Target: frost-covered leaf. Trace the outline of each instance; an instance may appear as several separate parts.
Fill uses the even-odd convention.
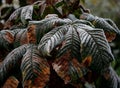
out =
[[[48,64],[46,59],[41,57],[41,56],[38,50],[37,51],[37,46],[33,45],[32,45],[28,47],[27,51],[24,56],[22,60],[21,66],[23,81],[23,87],[32,87],[39,88],[37,87],[43,88],[45,87],[47,82],[49,81],[50,69],[49,64]]]
[[[18,72],[20,66],[21,60],[26,51],[27,47],[27,45],[22,45],[24,46],[21,46],[15,49],[8,54],[4,60],[0,65],[0,87],[1,87],[9,76],[14,75],[16,75],[13,73]]]
[[[3,28],[10,29],[12,28],[10,27],[16,26],[23,26],[24,27],[26,23],[27,25],[27,21],[32,20],[33,10],[33,5],[29,5],[27,6],[21,7],[17,9],[12,13],[8,19],[5,24],[5,27]],[[22,24],[23,24],[24,25],[22,25]]]
[[[66,24],[71,23],[71,20],[67,19],[63,19],[56,17],[58,16],[54,14],[50,15],[48,14],[45,19],[44,19],[40,21],[29,21],[29,26],[34,25],[36,26],[36,30],[35,28],[36,32],[37,43],[39,43],[41,39],[43,36],[44,35],[48,32],[52,30],[53,28]]]
[[[7,30],[4,30],[0,31],[0,50],[1,48],[9,50],[10,49],[10,45],[14,42],[14,35],[11,31]]]
[[[97,29],[93,27],[89,27],[91,26],[85,24],[80,21],[75,22],[63,25],[64,26],[57,27],[53,29],[53,30],[49,32],[45,35],[44,35],[39,44],[38,48],[44,56],[52,56],[52,52],[56,52],[57,57],[59,57],[63,55],[68,51],[70,51],[70,54],[69,54],[71,58],[76,58],[80,63],[86,58],[89,56],[91,56],[92,60],[88,63],[91,64],[87,66],[89,66],[95,71],[101,71],[101,69],[105,67],[108,64],[114,59],[112,54],[111,51],[110,47],[107,41],[103,31],[102,29]]]
[[[14,37],[14,41],[13,44],[14,48],[19,47],[19,46],[24,44],[28,44],[27,33],[27,28],[22,28],[24,29],[15,29],[11,31],[15,33]]]
[[[87,75],[85,74],[89,71],[88,70],[84,65],[85,64],[80,64],[78,60],[75,58],[70,57],[70,52],[68,52],[70,51],[66,52],[60,57],[55,60],[52,65],[54,70],[55,70],[58,75],[63,79],[65,84],[72,83],[78,83],[76,82],[80,81],[81,78],[85,75]]]
[[[95,16],[94,16],[91,14],[83,13],[85,14],[82,14],[80,18],[85,20],[89,21],[97,28],[103,29],[105,31],[111,33],[112,32],[113,33],[120,34],[120,30],[118,28],[112,20],[108,19],[104,18],[106,19],[102,18],[99,17]]]
[[[33,5],[29,5],[24,7],[23,6],[21,13],[20,12],[21,18],[21,20],[23,24],[26,24],[26,21],[31,20],[32,20],[33,10]]]
[[[13,12],[7,21],[17,20],[23,8],[22,6],[21,8],[19,8]]]
[[[119,88],[120,86],[120,78],[119,77],[112,67],[110,65],[108,66],[102,70],[102,73],[101,71],[102,76],[99,80],[96,86],[96,87],[103,88]]]
[[[82,31],[78,31],[79,36],[80,35],[81,42],[80,46],[81,44],[81,50],[80,50],[82,58],[86,58],[86,56],[90,56],[88,55],[92,56],[92,64],[91,62],[92,69],[93,69],[97,71],[102,71],[100,70],[104,68],[104,66],[105,66],[111,62],[111,60],[112,62],[114,58],[111,52],[110,46],[109,45],[105,37],[104,32],[100,29],[98,29],[88,30],[86,27],[85,30],[79,29],[77,29]]]

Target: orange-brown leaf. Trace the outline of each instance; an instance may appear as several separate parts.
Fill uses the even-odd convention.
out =
[[[32,44],[31,45],[30,47],[29,47],[22,60],[21,66],[23,81],[23,86],[29,88],[44,88],[49,80],[50,72],[50,68],[48,63],[46,59],[42,57],[41,56],[38,50],[37,51],[37,46],[36,46]]]
[[[36,43],[36,29],[35,31],[36,26],[34,25],[30,25],[27,30],[27,34],[28,42],[31,43]]]
[[[28,44],[27,34],[27,30],[25,29],[21,29],[21,31],[17,33],[16,34],[14,43],[15,42],[19,42],[21,44],[19,45]]]
[[[80,64],[76,58],[72,58],[70,55],[70,54],[69,50],[67,53],[63,55],[59,58],[58,58],[54,61],[52,65],[54,70],[55,70],[58,75],[59,76],[63,79],[65,84],[67,84],[71,82],[73,83],[77,81],[78,79],[79,81],[82,76],[83,78],[84,73],[81,71],[84,69],[84,65]]]
[[[105,32],[106,40],[107,38],[108,42],[111,42],[116,38],[116,34],[114,33]]]
[[[2,88],[17,88],[19,82],[16,78],[11,76],[12,77],[9,77]]]
[[[88,56],[83,60],[82,64],[86,67],[90,66],[90,65],[92,61],[92,56]]]
[[[3,36],[5,40],[6,40],[10,43],[13,43],[14,41],[14,37],[10,32],[6,31],[6,34]]]

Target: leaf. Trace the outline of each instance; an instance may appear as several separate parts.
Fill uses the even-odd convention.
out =
[[[9,17],[7,21],[10,21],[18,19],[19,16],[23,8],[22,6],[21,8],[19,8],[12,13],[10,17]]]
[[[46,4],[42,4],[44,5],[41,5],[40,11],[41,15],[42,18],[44,12],[46,8]]]
[[[19,47],[19,46],[24,44],[28,44],[27,33],[27,28],[23,28],[25,29],[14,29],[13,31],[15,34],[14,39],[15,37],[13,45],[15,47],[13,48]]]
[[[21,60],[26,51],[27,47],[27,45],[22,45],[24,46],[21,46],[15,49],[8,54],[4,60],[0,65],[0,86],[2,86],[7,78],[11,75],[16,75],[14,73],[18,71],[18,69],[20,66]]]
[[[0,33],[0,49],[3,49],[1,48],[8,50],[8,51],[12,49],[12,47],[11,47],[14,41],[15,32],[10,30],[1,30]]]
[[[0,44],[0,48],[4,48],[8,50],[10,50],[14,48],[19,47],[19,46],[24,44],[28,44],[27,33],[27,29],[29,28],[23,28],[25,29],[21,28],[20,29],[6,30],[4,30],[0,31],[0,38],[1,40]]]
[[[24,7],[23,6],[20,16],[21,16],[21,20],[23,24],[24,24],[28,23],[25,21],[32,20],[33,10],[33,5],[29,5]]]
[[[52,57],[51,51],[52,53],[52,49],[54,54],[55,53],[57,53],[56,59],[54,63],[53,64],[53,68],[59,76],[63,79],[66,84],[69,83],[76,83],[81,80],[79,79],[84,76],[87,72],[87,70],[84,64],[83,63],[87,61],[85,61],[82,63],[80,53],[80,39],[78,33],[76,29],[77,29],[77,24],[76,24],[77,22],[76,21],[74,25],[74,23],[70,24],[68,24],[55,28],[51,31],[46,34],[41,40],[39,45],[38,48],[41,52],[44,55],[42,56],[47,56],[51,55]],[[55,48],[56,50],[56,52],[54,50]],[[81,27],[83,25],[82,23]],[[82,64],[80,64],[81,61]]]
[[[114,58],[111,52],[110,47],[108,43],[104,34],[103,30],[94,28],[84,24],[79,21],[78,21],[76,22],[75,22],[58,27],[54,28],[53,30],[49,32],[45,35],[44,36],[41,40],[39,44],[38,48],[43,56],[52,56],[52,54],[51,53],[55,51],[55,53],[57,58],[63,55],[68,51],[70,51],[70,54],[71,58],[75,58],[81,63],[86,57],[91,56],[90,65],[91,69],[98,72],[112,61],[113,61]]]
[[[79,63],[79,61],[75,58],[70,57],[70,52],[68,51],[66,52],[61,56],[54,61],[52,65],[54,70],[55,70],[58,75],[63,79],[65,84],[71,83],[75,83],[75,84],[79,82],[84,75],[87,75],[85,74],[89,71],[88,70],[84,65]]]
[[[8,78],[5,83],[3,87],[1,88],[17,88],[19,81],[14,77],[12,76]]]
[[[16,35],[19,31],[20,32],[21,29],[17,29],[15,30],[4,30],[0,31],[0,41],[1,39],[0,44],[0,55],[1,53],[0,57],[0,61],[3,60],[4,60],[4,59],[9,52],[13,50],[12,49],[16,48],[17,47],[21,45],[17,45],[16,40]],[[26,41],[26,40],[25,39],[25,41]]]
[[[89,21],[97,28],[103,29],[105,31],[110,33],[110,32],[118,34],[120,34],[120,31],[117,27],[113,21],[102,18],[95,16],[94,16],[91,14],[83,13],[85,14],[82,14],[80,18],[85,20]]]
[[[68,30],[66,34],[63,34],[64,40],[62,46],[59,51],[57,57],[61,56],[62,54],[68,51],[70,51],[70,56],[73,58],[77,58],[79,62],[80,60],[81,62],[81,58],[79,50],[80,50],[80,42],[81,42],[77,31],[76,28],[75,24],[71,25],[68,25],[66,26],[67,30]]]
[[[37,39],[36,37],[36,33],[37,33],[35,29],[36,29],[36,26],[34,25],[32,25],[28,27],[27,30],[27,37],[28,43],[32,43],[35,44]]]
[[[107,67],[103,69],[101,75],[102,73],[102,76],[99,82],[96,86],[97,88],[99,86],[101,88],[119,88],[120,87],[119,83],[120,85],[120,78],[119,77],[111,66],[110,64],[108,67],[107,65]]]
[[[44,35],[48,32],[52,30],[54,28],[62,25],[67,24],[71,22],[71,20],[67,19],[63,19],[56,17],[55,17],[54,13],[53,15],[49,15],[49,17],[47,16],[45,17],[48,17],[40,21],[29,21],[29,26],[34,25],[36,26],[36,30],[35,28],[36,32],[37,43],[41,42],[40,41],[43,36]]]
[[[115,23],[110,19],[105,18],[105,22],[106,21],[113,27],[117,30],[119,30],[119,29]]]
[[[6,30],[4,30],[0,31],[0,37],[1,41],[0,44],[0,48],[4,48],[9,50],[17,47],[21,45],[26,44],[28,43],[27,38],[27,28],[22,29],[24,28],[20,28],[20,29]]]
[[[74,23],[78,23],[79,25],[79,23],[88,25],[87,28],[89,26],[94,28],[94,24],[93,26],[92,23],[86,20],[80,20],[78,19],[74,21]],[[90,27],[90,29],[91,29],[91,28]]]
[[[111,33],[105,32],[105,35],[108,42],[112,42],[112,39],[113,41],[116,37],[116,34],[115,33]]]
[[[22,25],[20,23],[24,24],[22,26],[26,24],[27,24],[28,19],[29,20],[32,20],[33,10],[33,5],[29,5],[27,6],[21,7],[16,10],[12,13],[8,19],[5,24],[5,28],[9,28],[9,29],[14,26],[18,25]]]
[[[54,48],[58,45],[61,44],[64,39],[64,36],[68,30],[69,29],[65,26],[61,26],[57,28],[56,28],[53,30],[47,33],[41,40],[38,46],[38,49],[41,51],[42,50],[41,54],[42,53],[43,56],[50,56],[50,53],[53,49]]]
[[[14,49],[20,46],[20,45],[27,44],[29,43],[25,40],[28,40],[26,39],[27,35],[25,35],[26,31],[25,33],[24,29],[15,29],[13,30],[1,30],[0,33],[0,55],[1,53],[0,57],[0,61],[3,60],[4,60],[4,59],[9,52],[10,52]],[[20,32],[23,31],[22,33]]]
[[[90,55],[92,56],[92,59],[91,68],[96,71],[101,71],[101,69],[102,69],[108,64],[112,61],[113,61],[114,58],[111,52],[110,46],[109,45],[105,37],[104,32],[100,29],[89,30],[85,28],[87,30],[77,29],[80,31],[78,31],[81,41],[81,48],[80,53],[81,51],[81,55],[83,59]]]
[[[53,5],[57,8],[63,5],[64,3],[64,1],[63,0],[59,0]]]
[[[33,88],[31,87],[39,88],[37,87],[43,88],[47,85],[46,84],[49,80],[50,73],[50,69],[49,64],[48,64],[46,59],[41,57],[41,56],[38,50],[37,51],[37,46],[33,45],[30,45],[22,60],[21,67],[22,74],[23,80],[23,87],[28,87]]]

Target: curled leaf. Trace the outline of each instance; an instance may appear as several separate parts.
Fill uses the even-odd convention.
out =
[[[100,28],[104,30],[106,32],[111,33],[120,34],[120,30],[118,28],[112,20],[108,19],[104,18],[106,19],[95,16],[91,15],[93,14],[83,13],[85,14],[82,14],[80,18],[84,20],[90,21],[96,28]]]

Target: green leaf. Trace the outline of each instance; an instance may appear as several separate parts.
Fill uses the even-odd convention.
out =
[[[24,56],[22,60],[21,67],[22,74],[23,80],[23,87],[41,87],[41,88],[45,87],[47,82],[49,81],[50,69],[49,64],[48,64],[46,59],[41,57],[41,56],[38,50],[37,51],[37,46],[33,45],[30,45],[27,50],[27,51]]]
[[[65,1],[61,0],[57,2],[57,4],[56,2],[54,6],[57,8],[63,5],[65,3],[63,2]]]

